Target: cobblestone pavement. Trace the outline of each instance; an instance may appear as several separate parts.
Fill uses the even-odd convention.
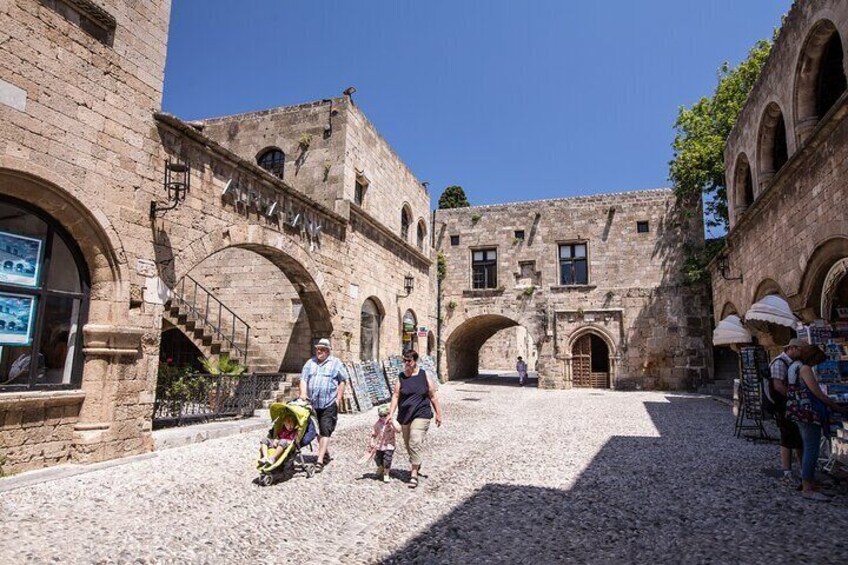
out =
[[[730,408],[711,399],[677,394],[592,391],[547,391],[471,381],[441,387],[447,422],[441,430],[431,426],[423,471],[427,476],[417,490],[407,489],[405,453],[396,454],[398,479],[387,486],[375,480],[374,469],[358,463],[374,414],[343,417],[334,444],[335,461],[312,480],[301,476],[265,489],[254,485],[252,464],[257,436],[248,434],[160,452],[155,458],[6,492],[0,501],[0,563],[87,563],[552,563],[556,562],[769,563],[783,562],[844,563],[848,560],[848,494],[840,494],[830,504],[807,502],[762,472],[775,466],[777,447],[733,439]]]

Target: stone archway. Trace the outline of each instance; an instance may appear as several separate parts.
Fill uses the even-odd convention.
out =
[[[506,316],[498,314],[482,314],[463,320],[450,334],[446,342],[447,374],[449,380],[470,378],[479,375],[479,356],[481,347],[495,334],[504,329],[521,325],[518,321]]]
[[[207,289],[250,326],[251,339],[248,344],[248,364],[251,370],[263,372],[296,372],[311,353],[311,344],[316,338],[333,337],[332,309],[322,290],[323,273],[301,244],[285,234],[261,226],[250,225],[231,227],[195,242],[174,258],[173,278],[175,282],[189,275]],[[182,283],[174,286],[176,293],[181,292]]]

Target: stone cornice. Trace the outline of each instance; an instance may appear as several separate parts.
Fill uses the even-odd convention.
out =
[[[61,406],[81,404],[85,401],[86,393],[80,390],[40,390],[38,391],[0,393],[0,410],[17,409],[42,408],[49,406]]]
[[[139,354],[144,330],[140,328],[120,326],[88,324],[83,328],[84,344],[83,353],[88,356],[96,355],[115,356],[130,356],[134,357]]]
[[[389,245],[383,245],[401,256],[408,255],[423,266],[422,268],[427,269],[432,265],[432,260],[415,247],[411,245],[374,218],[360,207],[353,203],[349,203],[351,223],[355,224],[360,221],[369,228],[378,232],[382,237],[386,238]]]

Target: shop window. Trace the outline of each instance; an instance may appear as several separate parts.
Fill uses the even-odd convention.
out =
[[[451,235],[450,238],[450,245],[453,246],[459,246],[460,242],[460,236],[458,235]]]
[[[407,310],[402,319],[402,352],[405,353],[411,350],[417,350],[417,318],[415,314],[412,310]]]
[[[0,273],[0,391],[13,391],[49,388],[71,388],[80,386],[82,369],[81,332],[87,311],[89,292],[88,276],[80,251],[62,227],[42,212],[21,202],[4,199],[0,201],[0,260],[4,266]],[[11,262],[13,268],[5,268]]]
[[[647,221],[637,221],[637,233],[648,233],[649,231],[649,222]]]
[[[588,285],[587,244],[583,243],[559,244],[560,276],[560,284],[564,286],[573,285]]]
[[[497,288],[497,253],[495,249],[484,249],[482,250],[474,250],[472,253],[472,287],[475,289],[492,289]]]
[[[261,167],[275,176],[282,179],[284,175],[284,170],[285,156],[283,152],[276,148],[272,148],[263,152],[257,159],[257,164]]]

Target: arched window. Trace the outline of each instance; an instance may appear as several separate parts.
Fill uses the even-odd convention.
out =
[[[404,241],[408,241],[409,235],[409,229],[412,221],[411,217],[411,213],[408,207],[404,206],[401,213],[401,237]]]
[[[285,156],[283,152],[276,148],[271,148],[264,151],[257,159],[257,164],[277,177],[282,179],[284,175],[284,168]]]
[[[821,117],[825,115],[846,89],[846,78],[843,66],[843,49],[841,40],[838,32],[834,31],[825,45],[816,85],[816,107],[818,116]]]
[[[796,123],[796,134],[801,143],[807,138],[821,119],[845,91],[848,86],[843,65],[843,47],[841,38],[834,24],[827,20],[822,20],[815,25],[806,40],[799,59],[795,85]]]
[[[363,304],[361,310],[360,341],[360,360],[364,361],[377,360],[381,357],[379,349],[382,315],[379,307],[374,299],[368,297]]]
[[[734,216],[737,220],[741,216],[754,201],[754,196],[752,175],[748,159],[745,154],[741,154],[737,159],[734,177]]]
[[[759,140],[759,169],[758,180],[761,190],[768,184],[773,176],[788,161],[788,151],[785,122],[779,106],[775,103],[770,103],[764,112],[761,122]]]
[[[417,246],[419,250],[423,251],[424,249],[426,238],[426,227],[424,221],[420,220],[417,226]]]
[[[417,352],[417,319],[414,312],[411,310],[407,310],[402,319],[402,351],[404,352],[415,349]]]
[[[0,271],[0,387],[0,391],[24,390],[56,387],[63,388],[80,387],[82,373],[81,336],[87,313],[89,294],[88,272],[78,247],[61,226],[40,210],[17,200],[2,198],[0,202],[0,249],[16,248],[16,269]],[[4,265],[11,260],[9,251],[0,251],[0,259]]]

